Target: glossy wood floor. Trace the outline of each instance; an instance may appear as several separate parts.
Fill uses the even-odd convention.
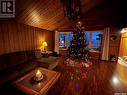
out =
[[[92,60],[93,63],[91,67],[87,68],[78,68],[70,67],[63,65],[63,64],[62,60],[59,65],[55,70],[61,72],[61,76],[57,84],[49,91],[48,95],[127,95],[127,67],[123,67],[123,66],[117,63],[106,62],[104,61]]]

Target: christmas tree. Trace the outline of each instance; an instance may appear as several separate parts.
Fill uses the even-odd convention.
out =
[[[70,45],[68,49],[69,53],[69,57],[73,59],[79,59],[84,60],[87,64],[88,58],[88,54],[89,52],[88,47],[88,43],[85,33],[85,29],[86,28],[82,27],[82,23],[80,22],[79,21],[75,28],[73,34],[72,40]]]

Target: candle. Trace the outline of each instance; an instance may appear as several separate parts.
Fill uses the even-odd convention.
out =
[[[38,77],[38,79],[42,77],[42,72],[41,74],[40,70],[37,70],[36,75],[35,75],[37,79]]]

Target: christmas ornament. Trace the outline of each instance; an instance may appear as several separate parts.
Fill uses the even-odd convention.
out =
[[[73,38],[70,45],[68,49],[70,50],[68,50],[69,52],[69,56],[70,58],[79,59],[85,59],[83,58],[84,56],[85,55],[86,55],[88,51],[87,49],[88,45],[87,38],[86,40],[85,30],[84,32],[85,27],[83,27],[81,23],[78,23],[74,29],[73,35],[72,39]],[[73,40],[76,39],[75,41]]]

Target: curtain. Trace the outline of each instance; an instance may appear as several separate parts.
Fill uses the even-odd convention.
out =
[[[56,54],[59,54],[59,47],[58,43],[59,45],[58,40],[58,31],[55,31],[55,42],[53,43],[55,43],[54,47],[54,51],[58,53]]]
[[[110,28],[108,27],[104,29],[104,35],[103,42],[102,53],[101,60],[109,60],[109,46],[110,32]]]

